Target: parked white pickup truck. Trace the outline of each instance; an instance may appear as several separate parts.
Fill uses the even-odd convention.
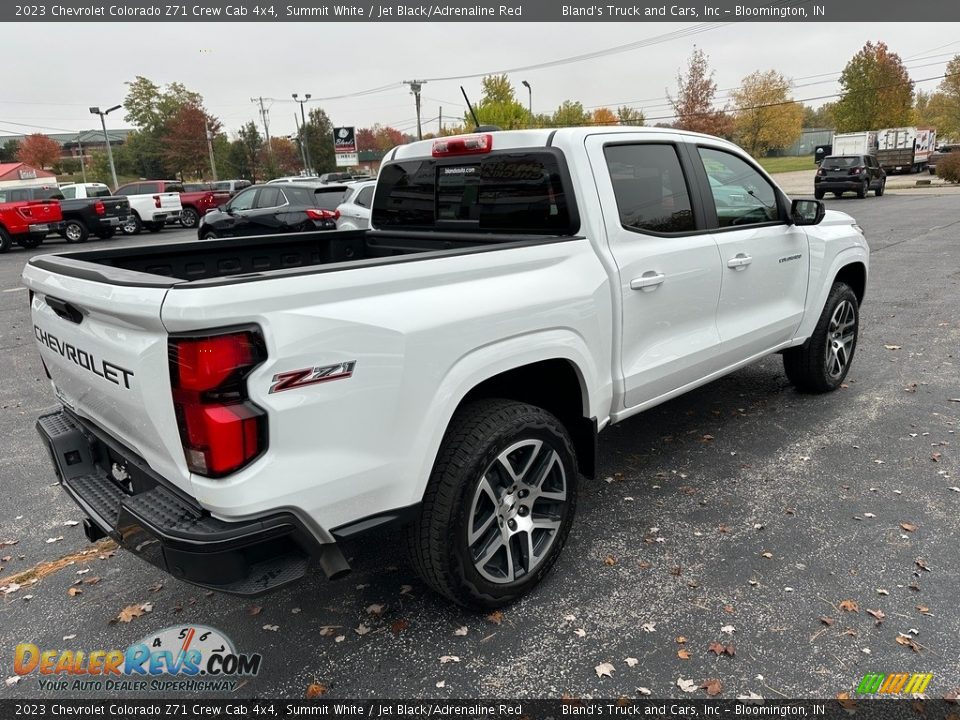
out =
[[[169,182],[152,180],[135,182],[120,186],[113,194],[127,197],[132,211],[128,223],[123,226],[123,232],[127,234],[139,234],[144,227],[151,232],[160,232],[166,223],[179,218],[182,211],[180,192],[183,186],[177,183],[177,190],[165,191],[164,187],[171,184]]]
[[[413,143],[388,153],[374,195],[371,230],[234,239],[36,256],[25,270],[39,352],[63,409],[38,420],[63,487],[86,513],[88,538],[108,534],[141,557],[194,584],[237,594],[258,594],[300,578],[314,558],[331,578],[349,569],[336,542],[389,522],[406,521],[412,560],[428,585],[456,602],[477,607],[501,606],[537,585],[559,555],[574,517],[581,475],[593,476],[598,431],[772,353],[782,352],[787,375],[801,390],[824,393],[840,386],[853,359],[868,270],[868,246],[853,219],[816,201],[790,200],[744,151],[714,137],[652,128],[583,128],[482,133]]]

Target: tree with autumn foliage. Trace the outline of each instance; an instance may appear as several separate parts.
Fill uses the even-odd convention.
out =
[[[892,53],[884,42],[869,42],[848,62],[839,79],[843,95],[836,104],[834,112],[838,132],[855,132],[902,126],[910,124],[913,107],[913,84],[899,55]]]
[[[35,133],[24,138],[16,152],[16,159],[20,162],[41,169],[54,165],[60,159],[61,149],[59,144],[43,134]]]
[[[744,78],[739,88],[733,92],[732,96],[735,107],[735,128],[738,142],[755,157],[763,157],[769,150],[783,148],[793,143],[801,136],[804,114],[804,108],[789,97],[790,83],[776,70],[754,72]]]
[[[960,54],[953,57],[947,64],[943,79],[938,87],[936,95],[940,97],[938,115],[938,131],[941,136],[960,139]]]
[[[199,179],[212,176],[207,143],[207,131],[216,136],[221,130],[220,121],[209,115],[198,105],[189,104],[178,108],[163,126],[162,143],[162,155],[165,166],[184,178]]]
[[[637,109],[626,106],[622,106],[617,109],[617,119],[621,125],[630,126],[641,126],[645,125],[645,117],[642,110]]]
[[[600,126],[615,125],[620,124],[616,114],[608,108],[604,107],[594,109],[590,116],[590,120],[591,124]]]
[[[678,73],[677,78],[678,91],[675,98],[668,93],[668,99],[673,108],[676,119],[675,128],[723,137],[731,137],[733,129],[733,120],[724,109],[714,109],[713,105],[717,89],[713,76],[713,72],[709,67],[709,57],[700,49],[695,49],[689,61],[686,74]]]

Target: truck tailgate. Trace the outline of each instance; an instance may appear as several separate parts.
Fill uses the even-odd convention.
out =
[[[181,210],[182,208],[180,194],[175,192],[159,193],[160,203],[160,209],[168,211]]]
[[[168,363],[167,333],[159,317],[167,288],[112,285],[83,278],[60,275],[28,263],[23,276],[25,284],[32,290],[31,306],[34,338],[57,395],[63,404],[111,435],[141,457],[157,472],[190,493],[190,482],[177,429],[171,393]]]
[[[104,206],[106,217],[117,217],[126,218],[130,213],[129,201],[124,197],[108,197],[100,199]]]

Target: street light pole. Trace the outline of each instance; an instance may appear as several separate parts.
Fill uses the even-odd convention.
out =
[[[532,102],[532,90],[531,86],[529,82],[523,79],[522,85],[526,87],[528,91],[528,104],[529,124],[531,127],[533,123]]]
[[[84,157],[81,136],[82,133],[78,132],[77,137],[77,141],[79,150],[81,167],[82,175],[82,180],[85,185],[87,180],[85,168]]]
[[[109,162],[115,191],[119,186],[113,158],[110,140],[105,124],[105,116],[114,111],[121,108],[123,105],[116,105],[104,111],[100,110],[99,106],[94,106],[89,108],[90,114],[96,114],[100,116],[103,133],[106,144]]]
[[[311,160],[308,146],[306,142],[306,123],[304,105],[311,99],[311,94],[308,93],[304,95],[304,99],[300,100],[297,93],[293,93],[292,98],[300,104],[301,114],[301,125],[300,129],[301,145],[304,157],[305,165],[305,173],[308,174],[311,172]]]
[[[402,81],[409,86],[410,86],[411,92],[415,97],[415,102],[417,122],[417,129],[418,141],[423,139],[421,120],[421,99],[420,95],[423,84],[426,84],[427,80],[413,80],[409,81]]]

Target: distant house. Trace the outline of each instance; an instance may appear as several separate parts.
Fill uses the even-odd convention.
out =
[[[23,186],[38,186],[56,184],[56,174],[19,162],[15,163],[0,163],[0,187]]]
[[[87,130],[71,133],[48,133],[44,135],[61,145],[63,158],[74,157],[72,158],[88,157],[92,151],[106,151],[106,143],[102,130]],[[107,134],[110,140],[111,146],[116,147],[123,145],[133,130],[129,129],[108,129]],[[12,141],[22,142],[26,136],[22,135],[5,135],[0,138],[0,145]]]

